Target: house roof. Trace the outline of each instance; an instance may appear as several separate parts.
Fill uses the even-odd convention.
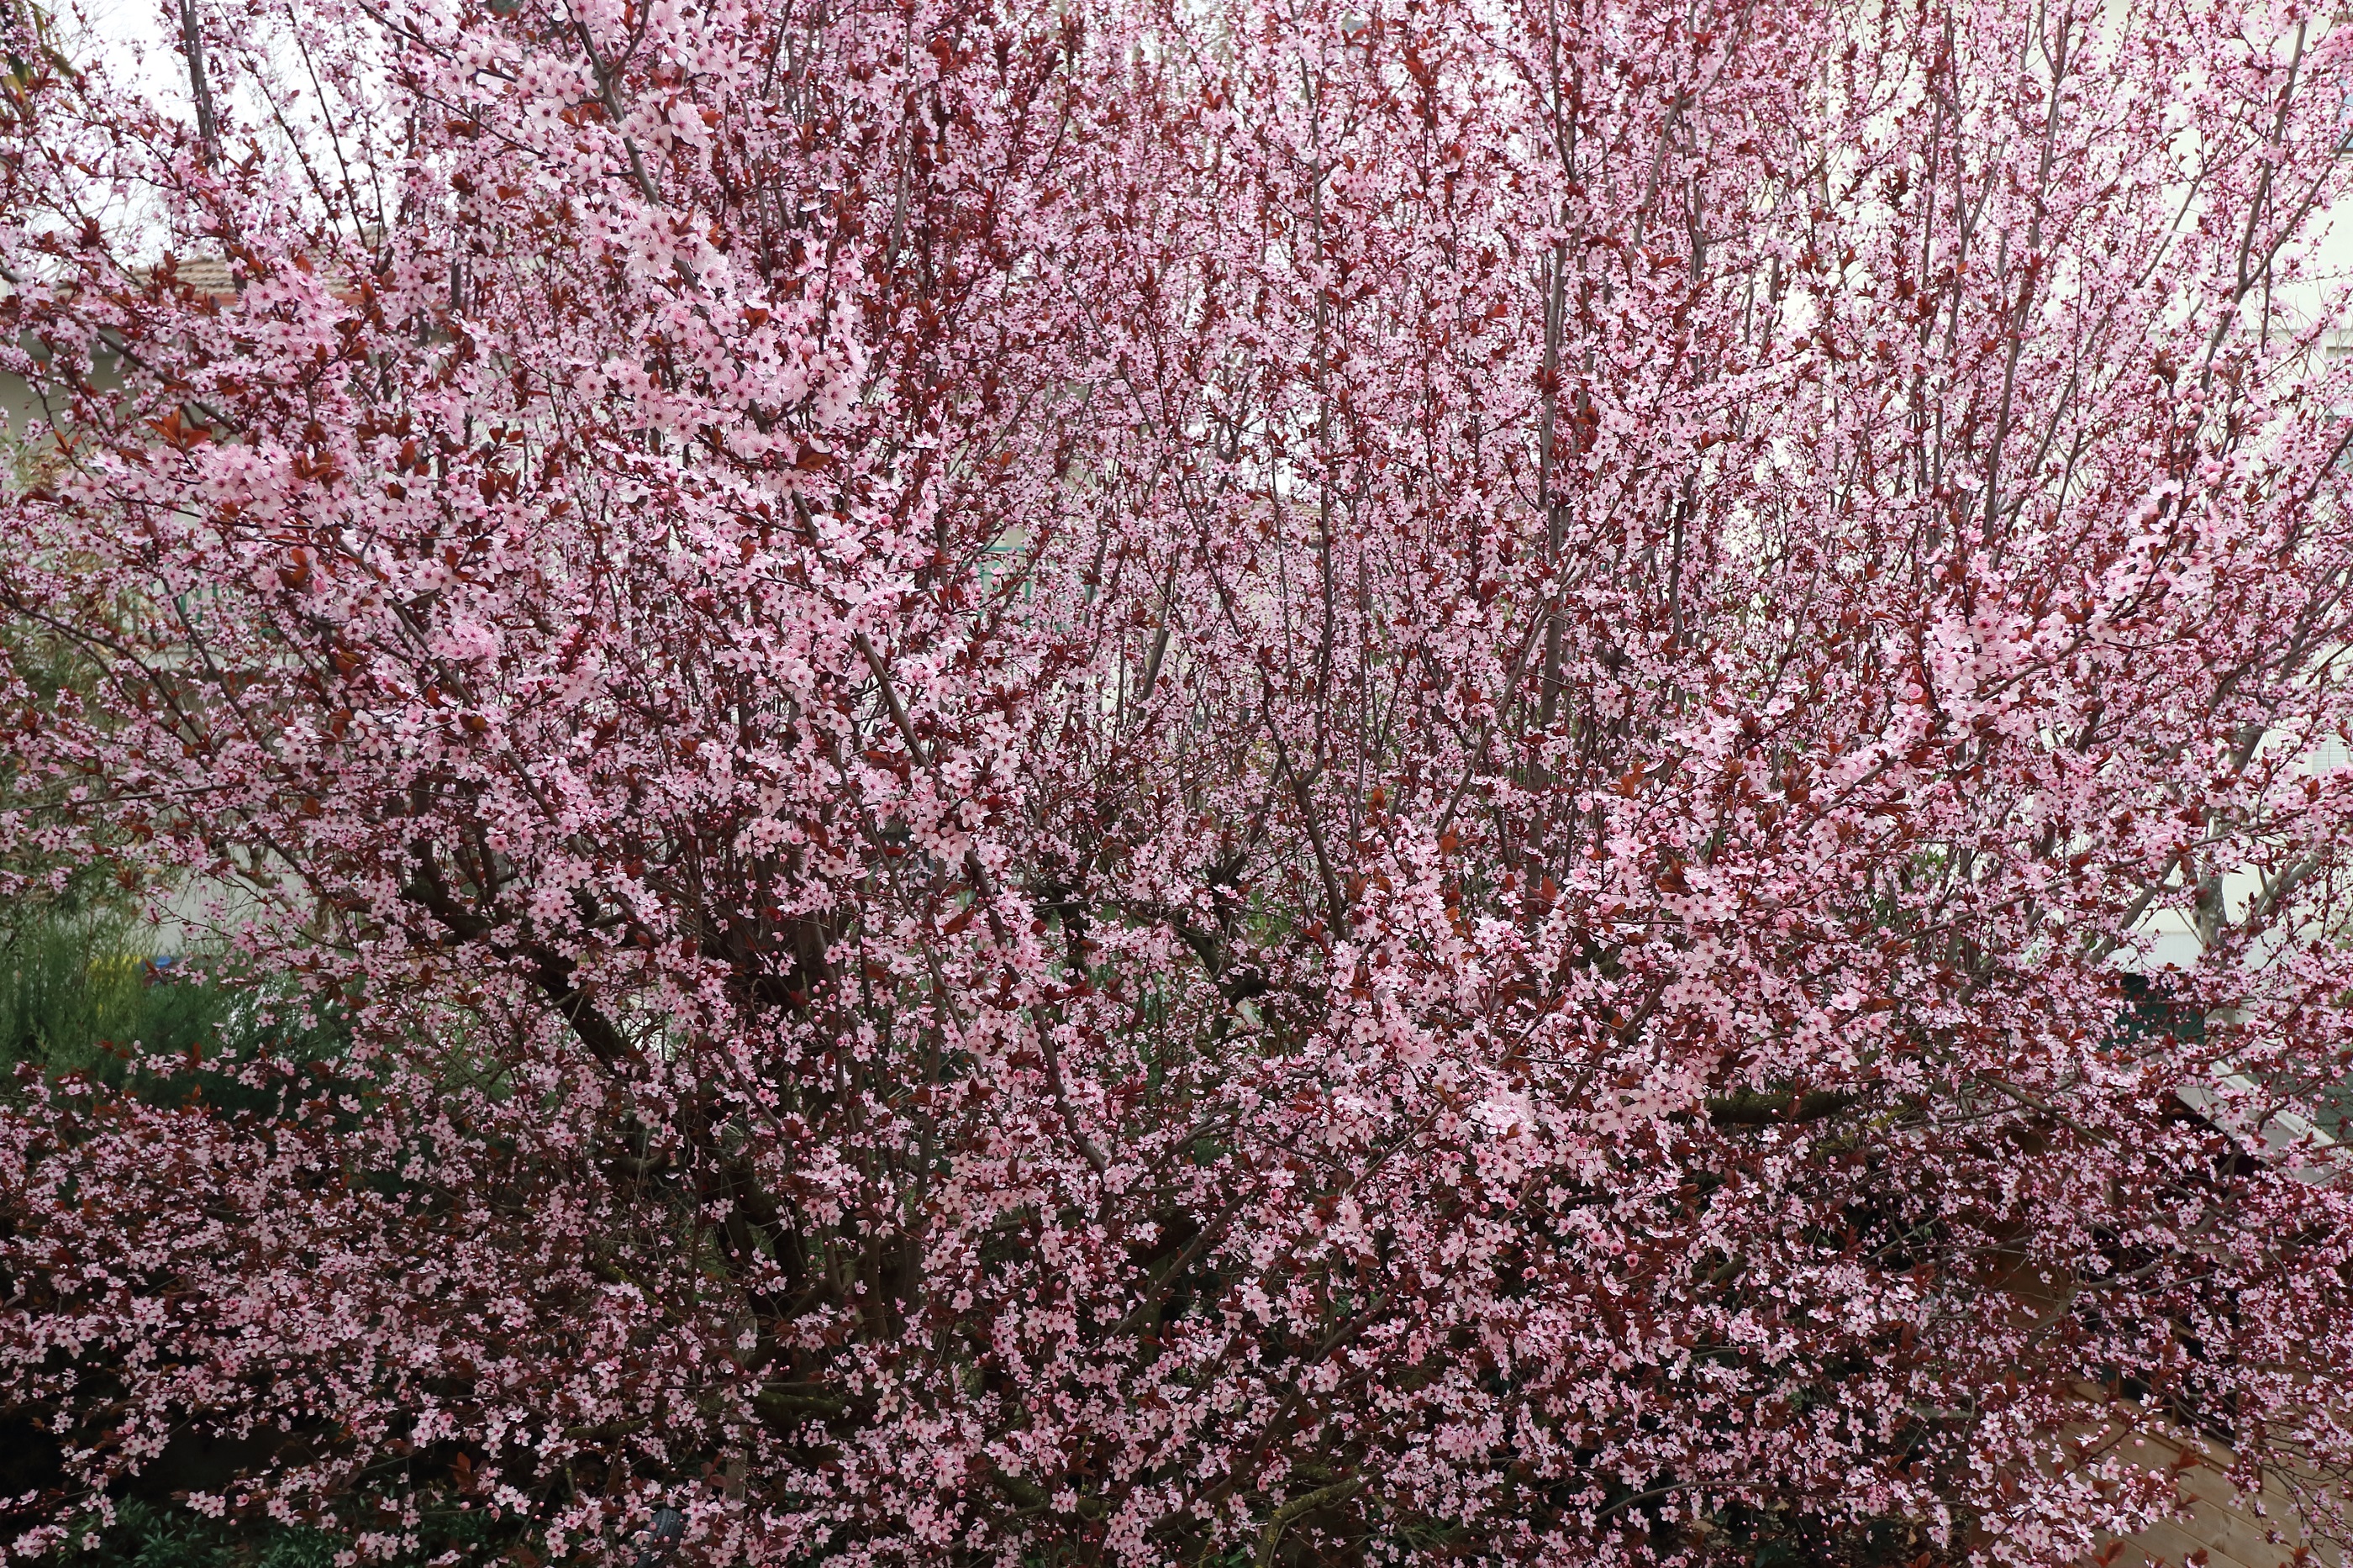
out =
[[[228,260],[219,258],[199,257],[195,258],[169,258],[167,261],[174,279],[197,293],[223,297],[233,296],[238,289]],[[162,272],[164,268],[157,267],[151,275]]]

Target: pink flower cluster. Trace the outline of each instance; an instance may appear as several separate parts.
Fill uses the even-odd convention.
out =
[[[2072,1563],[2174,1506],[2172,1478],[2129,1463],[2133,1431],[2204,1434],[2341,1539],[2353,1335],[2353,1194],[2330,1157],[2259,1133],[2320,1124],[2352,1061],[2349,391],[2322,226],[2353,174],[2335,155],[2353,34],[2296,0],[2131,0],[2103,5],[1768,0],[264,0],[203,13],[218,145],[98,68],[63,69],[19,6],[0,125],[0,369],[32,389],[0,550],[0,849],[99,855],[220,899],[249,969],[348,1010],[354,1043],[328,1070],[241,1063],[276,1113],[26,1077],[0,1113],[0,1407],[56,1439],[63,1479],[5,1506],[13,1552],[39,1556],[185,1447],[241,1456],[198,1507],[332,1527],[358,1562],[404,1559],[433,1509],[477,1511],[537,1559],[632,1561],[665,1504],[694,1563],[1667,1563],[1756,1558]],[[99,696],[54,695],[28,650],[65,645]],[[227,258],[232,290],[184,286],[164,257]]]

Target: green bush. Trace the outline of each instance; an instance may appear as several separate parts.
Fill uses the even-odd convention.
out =
[[[118,1505],[111,1526],[91,1517],[81,1534],[58,1554],[58,1561],[83,1568],[332,1568],[335,1555],[348,1547],[343,1539],[322,1531],[264,1521],[211,1520],[180,1505],[161,1505],[129,1498]]]
[[[27,910],[0,935],[0,1062],[11,1067],[29,1063],[57,1073],[79,1071],[110,1082],[120,1082],[133,1043],[153,1049],[182,1049],[208,1031],[224,1003],[211,987],[166,979],[134,946],[131,923],[115,910],[50,907]]]
[[[119,908],[63,900],[22,906],[0,922],[0,1075],[28,1064],[54,1076],[78,1072],[112,1087],[145,1093],[152,1085],[132,1068],[139,1058],[165,1055],[226,1065],[263,1057],[317,1063],[340,1056],[348,1038],[340,1016],[238,972],[232,963],[215,955],[151,956],[141,941],[145,927]],[[219,1072],[181,1073],[152,1087],[177,1100],[195,1083],[221,1108],[260,1110],[277,1105]]]

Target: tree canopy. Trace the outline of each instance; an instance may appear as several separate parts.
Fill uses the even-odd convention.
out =
[[[262,0],[179,10],[201,90],[175,107],[18,30],[0,117],[0,363],[34,398],[0,554],[3,891],[30,899],[100,865],[136,896],[207,904],[250,983],[335,1011],[335,1048],[140,1049],[121,1076],[26,1069],[0,1113],[0,1405],[55,1443],[55,1473],[10,1503],[16,1552],[59,1552],[161,1473],[202,1513],[332,1531],[353,1557],[929,1564],[2076,1561],[2173,1506],[2173,1477],[2131,1463],[2130,1436],[2162,1426],[2227,1444],[2239,1482],[2284,1477],[2326,1537],[2353,1448],[2353,1196],[2333,1155],[2264,1134],[2326,1118],[2353,1056],[2340,893],[2352,892],[2347,390],[2324,252],[2353,33],[2295,4],[1810,0]],[[2171,970],[2148,951],[2159,920],[2196,938]]]

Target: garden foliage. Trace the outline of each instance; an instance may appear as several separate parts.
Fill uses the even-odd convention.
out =
[[[150,1049],[132,1076],[29,1070],[0,1115],[0,1404],[55,1441],[56,1476],[10,1503],[15,1552],[72,1552],[83,1521],[159,1487],[198,1514],[328,1532],[353,1558],[631,1559],[670,1504],[692,1563],[2071,1562],[2173,1503],[2114,1436],[2160,1422],[2226,1441],[2343,1534],[2325,1486],[2353,1462],[2353,1195],[2327,1157],[2248,1142],[2346,1078],[2349,864],[2348,389],[2314,239],[2353,167],[2336,157],[2353,33],[2285,3],[1770,0],[263,0],[201,9],[202,116],[21,42],[0,121],[0,366],[34,389],[41,463],[9,495],[0,608],[88,673],[57,681],[18,635],[0,672],[13,892],[33,897],[99,862],[233,935],[232,967],[342,1019],[332,1051],[251,1045],[227,1094],[184,1092],[203,1060]],[[2191,939],[2155,1011],[2123,984],[2162,921]]]

